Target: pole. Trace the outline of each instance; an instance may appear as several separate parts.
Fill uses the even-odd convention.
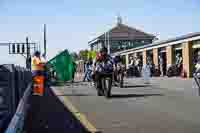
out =
[[[26,64],[26,68],[29,69],[30,69],[30,61],[29,63],[30,55],[30,46],[28,41],[28,37],[26,37],[26,40],[27,52]]]
[[[108,54],[110,54],[110,39],[109,36],[110,38],[109,34],[109,30],[108,32]]]
[[[44,24],[44,56],[46,59],[46,24]]]
[[[104,43],[105,41],[104,46],[105,48],[106,44],[106,31],[105,33],[105,40]]]
[[[41,51],[41,46],[38,42],[38,51]]]

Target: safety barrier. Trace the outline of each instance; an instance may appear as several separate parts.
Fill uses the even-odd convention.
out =
[[[31,82],[32,81],[31,72],[24,68],[10,64],[3,64],[5,65],[0,65],[0,132],[4,132],[7,128],[17,109],[17,107],[21,98],[23,97],[24,93],[28,86]]]
[[[24,121],[26,116],[27,111],[29,104],[28,105],[28,100],[31,94],[32,86],[32,84],[30,83],[24,94],[24,95],[21,99],[16,112],[9,125],[5,133],[18,133],[23,132]]]

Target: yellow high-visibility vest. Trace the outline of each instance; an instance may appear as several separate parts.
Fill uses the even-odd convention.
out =
[[[32,59],[31,63],[32,67],[32,70],[35,70],[33,71],[38,70],[44,70],[43,66],[39,65],[42,63],[40,59],[37,57],[35,55]]]

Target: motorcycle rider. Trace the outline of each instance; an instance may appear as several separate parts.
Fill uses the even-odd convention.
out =
[[[106,47],[103,47],[97,55],[93,65],[93,77],[95,82],[97,86],[97,89],[102,89],[101,82],[101,77],[104,76],[103,73],[108,73],[113,72],[113,65],[114,65],[112,57],[109,54],[108,56],[108,51]]]

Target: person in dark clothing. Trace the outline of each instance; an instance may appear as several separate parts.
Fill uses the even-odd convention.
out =
[[[121,59],[120,55],[118,55],[114,57],[114,62],[113,60],[114,64],[114,69],[115,67],[114,71],[114,75],[113,79],[115,82],[119,82],[118,81],[117,77],[118,75],[122,70],[121,71],[122,64],[121,66],[122,61],[122,57]]]
[[[72,84],[74,81],[75,75],[77,66],[76,62],[73,62],[73,66],[72,75]]]
[[[86,80],[89,81],[91,80],[92,66],[93,62],[92,63],[92,59],[90,59],[86,62],[85,67],[85,74],[83,80],[84,83]]]
[[[84,63],[84,72],[85,74],[84,75],[83,82],[87,81],[86,80],[87,75],[88,71],[88,61]]]

